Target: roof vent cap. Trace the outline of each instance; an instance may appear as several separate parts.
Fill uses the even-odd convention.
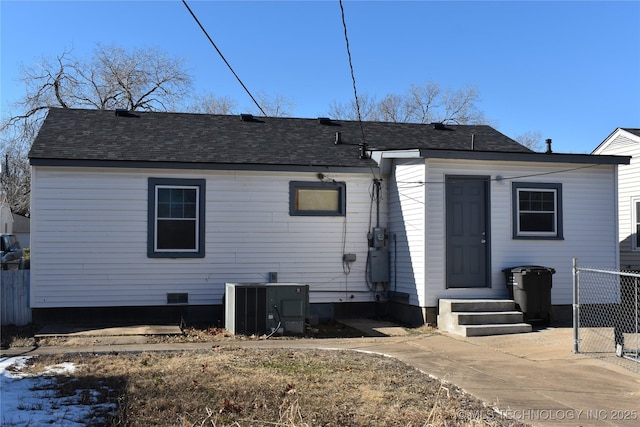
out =
[[[248,122],[250,122],[254,120],[254,118],[252,114],[240,114],[241,121]]]
[[[337,145],[341,144],[342,143],[342,139],[341,132],[336,132],[335,135],[335,139],[334,144]]]
[[[445,127],[444,123],[440,122],[432,122],[431,125],[432,125],[434,129],[440,130],[444,130],[445,128]]]
[[[115,111],[115,115],[125,117],[129,115],[129,110],[125,108],[116,108]]]
[[[319,124],[324,125],[328,125],[332,123],[330,118],[326,117],[318,117],[317,119]]]

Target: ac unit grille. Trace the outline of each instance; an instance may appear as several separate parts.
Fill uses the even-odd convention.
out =
[[[309,296],[308,291],[308,285],[286,283],[265,283],[239,284],[227,283],[225,291],[225,328],[235,334],[257,335],[271,333],[275,331],[292,334],[303,334],[305,322],[308,317]]]

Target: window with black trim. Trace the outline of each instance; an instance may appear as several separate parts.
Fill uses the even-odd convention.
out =
[[[513,238],[548,239],[563,239],[562,213],[562,184],[556,183],[537,183],[516,182],[512,183],[513,217]]]
[[[205,253],[204,243],[205,217],[205,180],[191,179],[148,178],[148,257],[180,258],[195,258],[204,257]]]
[[[290,215],[294,216],[298,215],[305,216],[344,216],[346,212],[346,184],[342,182],[315,182],[293,181],[290,184]]]

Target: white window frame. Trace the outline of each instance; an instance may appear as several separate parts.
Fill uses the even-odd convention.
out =
[[[154,252],[183,252],[187,253],[192,252],[199,253],[199,241],[198,237],[199,223],[198,207],[200,204],[200,195],[198,186],[163,185],[155,185],[155,194],[154,237]],[[181,217],[177,218],[169,217],[159,217],[159,192],[164,189],[195,190],[195,196],[196,200],[195,215],[193,218],[187,218]],[[194,239],[195,247],[192,249],[182,249],[176,248],[162,249],[158,247],[158,230],[159,222],[163,220],[178,221],[188,221],[194,223]]]

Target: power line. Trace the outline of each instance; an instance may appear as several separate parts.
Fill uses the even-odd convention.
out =
[[[508,177],[492,178],[488,180],[488,181],[510,181],[518,179],[528,178],[548,175],[560,173],[570,172],[600,166],[599,164],[589,164],[589,165],[572,168],[530,174],[515,176]],[[429,184],[434,184],[443,185],[447,183],[443,181],[396,181],[397,184],[410,184],[412,187],[401,187],[404,188],[412,188],[421,186]],[[465,179],[465,181],[473,181],[473,179]],[[478,179],[478,181],[487,181],[485,180]]]
[[[360,111],[360,107],[357,92],[355,75],[353,66],[349,40],[347,32],[347,28],[343,4],[342,0],[339,0],[340,7],[346,45],[347,53],[351,75],[355,101],[357,117],[360,127],[364,148],[366,151],[366,140]]]
[[[211,44],[215,49],[221,58],[235,77],[245,91],[263,115],[266,117],[267,115],[260,105],[240,78],[212,39],[195,14],[191,9],[187,3],[186,0],[182,0],[182,2],[185,6],[191,15],[203,32]]]

